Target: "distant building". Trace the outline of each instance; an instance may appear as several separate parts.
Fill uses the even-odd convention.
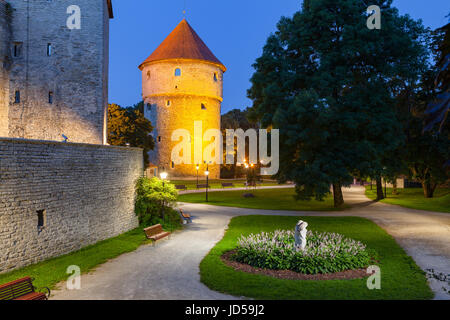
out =
[[[223,74],[227,69],[215,56],[200,38],[186,20],[184,19],[162,43],[139,67],[142,72],[143,98],[145,103],[144,114],[151,121],[155,128],[153,133],[156,143],[155,149],[150,152],[150,161],[156,165],[161,170],[167,171],[170,177],[195,177],[197,173],[193,150],[194,140],[194,121],[202,121],[202,133],[209,129],[220,129],[221,103],[223,99]],[[175,165],[171,157],[172,148],[180,142],[171,140],[172,132],[177,129],[187,129],[191,134],[191,154],[192,164]],[[220,164],[209,165],[210,178],[220,178]],[[199,163],[201,176],[206,169],[206,165]],[[203,142],[204,147],[212,142]]]
[[[63,141],[63,133],[70,142],[101,144],[106,143],[106,125],[108,90],[109,34],[109,19],[113,17],[111,0],[78,0],[74,2],[81,10],[81,29],[68,29],[67,20],[71,14],[66,12],[73,3],[69,1],[26,0],[0,0],[0,137],[20,138]]]

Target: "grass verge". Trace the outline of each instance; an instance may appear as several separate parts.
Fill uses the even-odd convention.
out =
[[[228,179],[224,180],[212,179],[208,183],[212,189],[222,189],[221,183],[233,183],[235,188],[240,188],[245,187],[246,179]],[[170,183],[177,185],[185,185],[188,190],[196,190],[197,180],[171,180]],[[276,181],[272,180],[263,180],[262,184],[258,184],[258,186],[274,186],[279,184]],[[199,177],[199,184],[206,184],[205,175]],[[227,189],[231,189],[228,186]]]
[[[16,270],[4,274],[0,274],[0,284],[6,283],[14,280],[29,276],[35,279],[33,283],[35,287],[40,288],[45,287],[54,288],[57,283],[67,279],[69,275],[66,272],[68,266],[75,265],[79,266],[82,273],[86,273],[103,263],[122,254],[134,251],[140,246],[152,242],[145,237],[142,226],[130,231],[113,238],[101,241],[93,245],[88,246],[80,250]]]
[[[387,188],[387,198],[381,200],[381,202],[390,204],[399,205],[404,207],[422,210],[440,212],[445,212],[450,213],[450,188],[442,188],[436,190],[433,198],[425,198],[421,188],[415,188],[397,189],[398,193],[397,195],[392,195],[392,188]],[[366,186],[366,190],[365,193],[368,198],[374,200],[376,199],[376,187],[374,186],[370,190],[370,186]]]
[[[392,237],[374,223],[364,218],[352,217],[298,217],[276,216],[240,216],[232,219],[224,237],[209,253],[200,264],[201,281],[213,290],[237,296],[242,296],[258,299],[284,300],[295,299],[432,299],[433,294],[427,283],[425,274],[395,241]],[[371,249],[376,251],[379,261],[378,265],[381,269],[381,290],[369,290],[366,285],[367,279],[339,280],[288,280],[278,279],[263,275],[250,274],[235,270],[223,263],[220,257],[225,252],[235,248],[237,239],[241,235],[247,235],[252,233],[269,232],[279,229],[288,229],[293,230],[296,223],[300,218],[309,224],[308,229],[323,232],[335,232],[363,242]]]
[[[280,210],[307,211],[324,211],[341,210],[347,208],[347,206],[338,209],[334,208],[334,205],[332,196],[328,196],[322,201],[310,200],[312,201],[296,201],[294,198],[295,192],[294,188],[284,188],[280,189],[266,189],[238,191],[214,192],[209,192],[208,195],[209,200],[208,204],[220,206],[225,206],[247,208],[257,209]],[[205,203],[205,193],[195,193],[191,194],[183,194],[178,197],[178,201],[182,202],[197,203]],[[242,194],[251,193],[256,197],[252,198],[244,198]]]

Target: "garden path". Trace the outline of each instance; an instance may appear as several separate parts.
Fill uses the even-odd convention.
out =
[[[200,282],[199,265],[203,258],[223,236],[226,227],[233,216],[246,215],[356,216],[368,218],[376,223],[393,236],[396,240],[423,270],[434,269],[436,273],[450,274],[450,214],[424,211],[370,201],[365,195],[362,187],[355,186],[344,190],[344,196],[347,203],[352,205],[352,209],[336,212],[303,212],[248,209],[185,203],[179,204],[185,211],[192,214],[194,222],[182,231],[174,234],[170,240],[164,240],[154,246],[149,245],[143,246],[131,253],[125,254],[102,265],[92,272],[81,277],[82,290],[69,291],[65,289],[56,291],[52,299],[172,299],[176,300],[189,299],[235,299],[236,297],[225,295],[211,290]],[[435,299],[450,299],[450,295],[441,288],[446,284],[432,279],[429,284],[435,293]]]

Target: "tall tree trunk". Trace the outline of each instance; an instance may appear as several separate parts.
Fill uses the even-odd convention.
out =
[[[398,179],[394,178],[392,183],[393,187],[392,193],[393,195],[397,195],[398,194],[397,185],[397,180]]]
[[[376,179],[377,198],[376,200],[381,200],[385,198],[383,192],[382,181],[381,176],[378,176]]]
[[[429,181],[424,181],[426,182],[422,182],[422,184],[424,195],[427,198],[433,198],[434,192],[436,188],[437,184],[433,184]]]
[[[340,183],[336,183],[332,185],[333,189],[334,205],[336,208],[340,207],[344,205],[344,200],[341,185]]]

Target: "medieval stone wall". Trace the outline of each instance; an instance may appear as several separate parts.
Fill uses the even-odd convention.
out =
[[[83,247],[120,234],[136,227],[138,223],[134,210],[135,182],[143,173],[143,163],[142,150],[137,148],[114,147],[88,144],[76,144],[30,140],[0,138],[0,273],[74,251]],[[43,212],[44,226],[39,227],[39,212]]]
[[[9,135],[8,122],[9,100],[9,78],[8,71],[10,59],[10,50],[9,46],[10,40],[10,23],[9,25],[10,14],[8,9],[7,4],[4,0],[0,0],[0,137],[5,137]]]
[[[9,98],[9,137],[62,141],[64,133],[72,142],[100,144],[105,142],[108,87],[109,25],[107,0],[60,0],[56,1],[40,0],[27,1],[21,0],[8,1],[13,8],[11,49],[18,45],[20,54],[12,57],[12,67],[9,74],[10,79]],[[81,29],[68,29],[67,24],[68,15],[67,10],[70,5],[79,5],[81,12]],[[15,101],[16,91],[20,91],[20,103]],[[51,55],[47,54],[50,47]]]
[[[214,64],[195,60],[174,59],[156,62],[145,65],[142,71],[143,83],[143,97],[146,105],[144,111],[146,117],[151,121],[155,128],[153,133],[156,143],[155,150],[150,152],[150,161],[162,169],[168,172],[170,178],[179,177],[195,177],[197,173],[194,158],[194,121],[201,121],[203,133],[210,129],[220,129],[220,119],[223,90],[223,72],[220,67]],[[187,129],[191,135],[191,164],[184,164],[172,166],[172,148],[180,142],[172,140],[172,132],[178,129]],[[209,166],[210,178],[217,180],[220,176],[220,165],[213,164]],[[201,163],[199,174],[203,176],[207,166]],[[212,143],[211,141],[203,141],[203,148]],[[180,69],[181,75],[175,76],[175,69]]]

